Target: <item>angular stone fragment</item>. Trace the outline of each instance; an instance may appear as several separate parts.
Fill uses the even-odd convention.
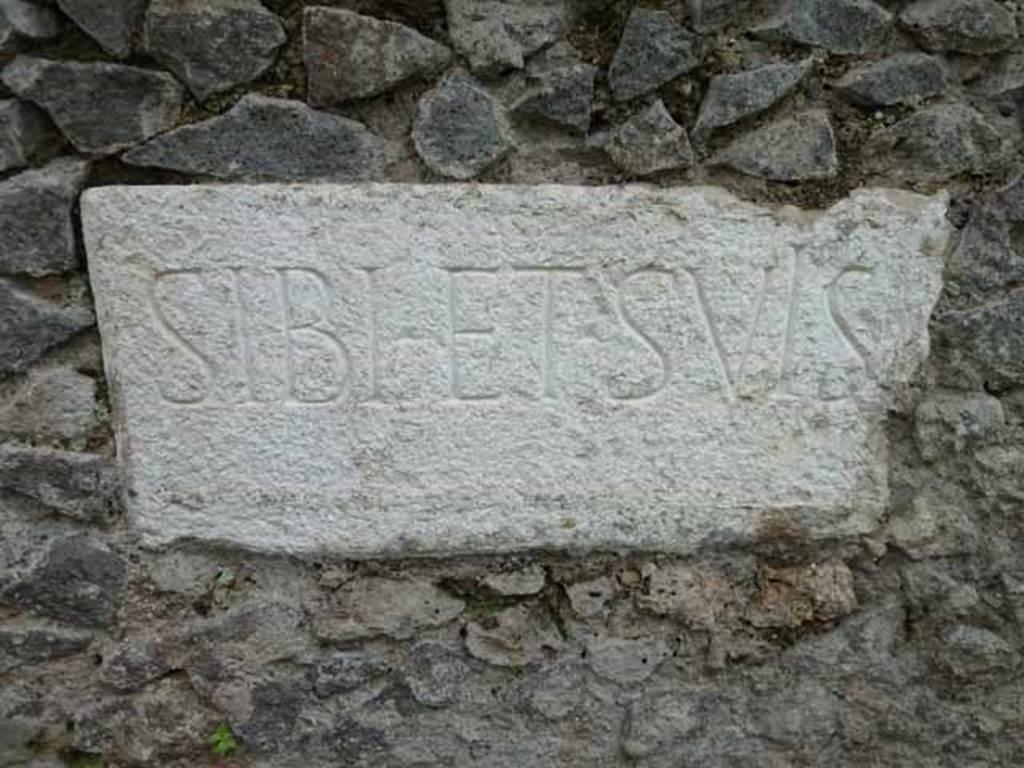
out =
[[[75,655],[85,650],[91,642],[91,636],[87,634],[61,632],[39,629],[2,629],[0,633],[0,674],[6,674],[22,666],[39,664],[53,661]],[[4,745],[0,738],[0,749]]]
[[[784,528],[810,540],[858,535],[874,529],[889,504],[885,414],[928,353],[927,324],[939,292],[948,224],[946,197],[863,189],[824,212],[776,211],[741,202],[721,190],[681,188],[448,185],[110,187],[87,190],[82,197],[83,224],[109,379],[113,381],[119,439],[132,446],[125,493],[133,522],[148,542],[200,537],[260,549],[360,557],[552,548],[692,551],[706,542],[750,541]],[[332,580],[344,594],[353,581]]]
[[[996,170],[1008,157],[1018,133],[1012,125],[996,125],[979,112],[964,104],[937,104],[921,110],[893,126],[879,129],[869,140],[867,150],[877,171],[910,180],[943,180],[966,174],[981,174]]]
[[[993,438],[1005,424],[1005,416],[999,399],[984,393],[935,392],[931,394],[919,404],[915,411],[915,440],[923,458],[929,461],[950,457],[963,452],[968,446]]]
[[[829,560],[824,562],[798,567],[763,567],[759,581],[760,591],[758,601],[752,608],[748,617],[751,623],[760,627],[796,627],[804,623],[830,621],[851,613],[859,606],[854,590],[852,574],[846,564],[838,560]]]
[[[652,565],[645,567],[643,572],[645,589],[637,601],[640,608],[659,615],[665,615],[680,619],[691,627],[709,629],[720,623],[735,612],[739,600],[734,587],[722,572],[714,569],[675,564],[656,567]]]
[[[1011,47],[1017,38],[1016,22],[1012,13],[996,0],[918,0],[903,9],[899,15],[899,23],[916,37],[921,46],[931,51],[953,51],[979,55],[996,53]]]
[[[624,685],[634,685],[650,677],[662,662],[672,654],[666,642],[659,638],[640,638],[636,639],[605,637],[594,637],[588,640],[586,662],[595,673],[614,682]]]
[[[304,56],[309,79],[308,99],[314,106],[338,104],[352,99],[365,98],[385,92],[411,79],[433,75],[444,69],[453,57],[451,51],[446,47],[401,24],[380,20],[341,9],[321,7],[306,7],[303,18]]]
[[[46,115],[31,103],[14,99],[0,100],[0,171],[25,167],[57,144],[58,138]]]
[[[467,59],[473,72],[481,76],[493,76],[509,69],[521,69],[527,57],[564,35],[566,24],[566,12],[564,0],[445,0],[449,33],[456,51]]]
[[[712,158],[712,164],[726,166],[745,174],[776,181],[803,181],[830,178],[837,174],[839,165],[835,138],[827,112],[823,110],[809,110],[790,117],[768,124],[740,138]]]
[[[125,163],[233,179],[294,181],[308,179],[354,181],[380,178],[399,152],[397,145],[370,132],[362,123],[310,108],[300,102],[249,94],[223,115],[176,129],[124,154],[122,158]]]
[[[15,286],[8,281],[0,280],[0,326],[5,330],[0,336],[0,373],[21,373],[46,352],[67,340],[80,331],[94,324],[94,319],[88,311],[77,309],[64,309],[37,297]]]
[[[837,89],[852,102],[865,107],[872,108],[911,103],[944,93],[949,88],[949,81],[941,58],[920,53],[899,53],[877,62],[853,69],[837,82]]]
[[[0,53],[14,53],[29,43],[52,39],[60,33],[61,27],[59,16],[49,9],[23,0],[0,0]]]
[[[937,346],[945,351],[955,365],[968,368],[978,377],[974,383],[998,392],[1024,385],[1024,292],[1016,291],[1001,299],[970,309],[946,312],[937,318],[935,325]]]
[[[755,0],[690,0],[692,24],[698,32],[711,32],[737,22],[741,17],[741,13],[754,4]]]
[[[444,707],[452,703],[463,688],[464,681],[471,673],[470,667],[460,646],[436,641],[422,641],[415,644],[410,652],[408,662],[403,671],[403,676],[413,697],[418,703],[431,707]]]
[[[456,74],[445,77],[433,90],[426,93],[420,100],[412,133],[412,138],[418,153],[430,169],[441,175],[463,180],[473,178],[506,154],[509,148],[504,117],[497,101],[473,79],[464,75]]]
[[[131,51],[134,38],[141,28],[148,0],[57,0],[60,9],[90,36],[98,42],[106,52],[118,58],[125,58]]]
[[[535,565],[513,571],[490,573],[480,581],[484,586],[500,595],[511,596],[522,596],[536,594],[543,589],[546,579],[546,573],[543,567],[539,565]]]
[[[309,675],[315,695],[321,698],[325,698],[357,690],[377,680],[385,678],[391,673],[391,668],[384,658],[359,651],[342,651],[317,661],[311,668]]]
[[[790,42],[822,47],[834,53],[849,55],[864,54],[881,47],[890,39],[893,30],[891,14],[880,6],[870,0],[786,0],[779,14],[752,32],[763,39]]]
[[[619,168],[632,175],[645,176],[669,170],[683,170],[693,165],[693,154],[684,129],[674,121],[661,100],[657,100],[650,106],[633,116],[613,132],[604,147],[606,153]]]
[[[547,653],[557,651],[563,647],[563,642],[553,622],[546,615],[531,611],[527,605],[519,605],[502,611],[485,622],[471,622],[466,626],[465,643],[470,655],[496,666],[521,667],[540,662]]]
[[[588,64],[573,64],[539,73],[531,78],[531,89],[515,103],[513,110],[518,114],[532,117],[579,134],[586,134],[590,124],[596,68]]]
[[[960,487],[941,484],[932,484],[919,490],[909,505],[899,508],[889,520],[885,530],[887,540],[914,560],[933,557],[947,557],[975,550],[979,540],[979,534],[970,516],[971,503]]]
[[[173,126],[178,119],[184,95],[181,87],[173,77],[163,72],[105,63],[62,62],[18,55],[2,72],[3,83],[18,96],[36,103],[46,111],[63,134],[80,152],[105,154],[112,153],[134,145]]]
[[[313,616],[313,629],[319,639],[340,642],[359,638],[383,635],[397,639],[406,639],[415,635],[417,631],[450,622],[461,614],[465,604],[428,582],[371,578],[354,580],[333,593]]]
[[[60,514],[89,523],[107,522],[113,515],[117,505],[117,483],[112,463],[104,457],[94,454],[7,445],[0,447],[0,488],[34,499]]]
[[[588,581],[577,582],[566,587],[566,594],[574,613],[581,618],[593,618],[607,614],[608,610],[618,593],[618,587],[610,577],[599,577]]]
[[[52,544],[42,563],[17,582],[4,595],[18,607],[37,615],[84,627],[101,627],[110,623],[115,619],[126,578],[125,563],[116,555],[80,536],[75,536],[58,540]]]
[[[698,38],[678,25],[667,12],[636,6],[630,14],[609,69],[608,78],[616,100],[625,101],[652,91],[667,82],[695,68],[700,63]]]
[[[961,624],[952,628],[943,638],[941,655],[936,660],[959,680],[977,682],[979,677],[996,675],[1003,679],[1019,665],[1020,656],[1004,638],[985,628]]]
[[[69,366],[31,374],[27,383],[7,402],[0,406],[0,437],[14,437],[22,440],[43,443],[58,441],[79,449],[84,447],[87,438],[98,425],[95,380],[78,372]]]
[[[702,103],[693,133],[695,137],[704,136],[717,128],[729,125],[764,111],[793,91],[811,70],[813,62],[809,59],[793,64],[773,64],[734,74],[714,76]]]
[[[993,292],[1024,281],[1024,253],[1016,246],[1014,232],[1022,217],[1014,209],[1024,210],[1023,200],[1015,201],[1011,198],[1020,195],[1019,184],[1008,188],[994,201],[978,203],[973,206],[955,249],[947,258],[947,276],[945,290],[959,301],[978,303],[986,301]]]
[[[288,39],[280,21],[257,0],[152,0],[146,12],[144,46],[146,51],[181,79],[200,103],[214,94],[258,78],[274,63],[277,49]]]
[[[88,162],[74,158],[62,158],[42,168],[26,171],[0,183],[0,254],[0,273],[39,276],[67,271],[78,267],[78,256],[72,214],[80,190],[85,183],[89,167]]]
[[[122,692],[136,691],[171,671],[175,667],[160,643],[152,640],[135,640],[119,644],[104,654],[100,670],[100,678],[104,684]]]

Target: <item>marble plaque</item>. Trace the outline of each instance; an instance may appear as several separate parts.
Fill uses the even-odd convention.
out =
[[[131,520],[152,544],[199,538],[261,550],[360,557],[546,549],[691,551],[703,545],[753,539],[782,532],[811,538],[855,535],[874,529],[888,501],[885,413],[928,352],[927,321],[940,289],[948,198],[887,190],[859,190],[823,213],[754,206],[713,188],[428,185],[105,187],[85,192],[81,212],[114,412],[119,459]]]

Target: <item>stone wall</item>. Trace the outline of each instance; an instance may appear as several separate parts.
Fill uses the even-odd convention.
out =
[[[1024,184],[1013,181],[1020,166],[1024,8],[997,0],[670,0],[633,5],[623,0],[336,0],[306,7],[298,0],[3,0],[0,4],[3,98],[0,102],[0,710],[0,766],[189,766],[219,763],[243,766],[1010,766],[1024,764],[1024,255]],[[767,528],[751,546],[702,550],[698,557],[531,554],[454,560],[311,561],[184,546],[154,552],[140,547],[120,510],[103,372],[75,204],[82,188],[113,183],[215,183],[222,180],[420,181],[715,184],[753,201],[823,208],[861,185],[951,190],[957,239],[948,255],[944,293],[932,321],[932,355],[890,425],[892,505],[885,525],[867,538],[812,543],[795,527]]]

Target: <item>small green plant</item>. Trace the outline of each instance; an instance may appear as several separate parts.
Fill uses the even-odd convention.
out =
[[[217,757],[223,759],[228,757],[238,750],[241,745],[239,741],[226,721],[222,721],[213,732],[206,740],[212,751]]]

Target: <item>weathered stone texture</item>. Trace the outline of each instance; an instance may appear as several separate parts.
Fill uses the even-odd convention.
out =
[[[84,310],[61,308],[22,289],[7,281],[0,280],[0,324],[5,332],[0,337],[0,373],[16,373],[24,371],[47,351],[66,341],[80,331],[95,324],[91,314]]]
[[[897,54],[872,64],[852,70],[837,83],[837,88],[853,102],[866,107],[882,107],[910,103],[939,95],[949,88],[949,80],[942,62],[938,57],[917,53]]]
[[[813,63],[809,60],[792,64],[782,64],[770,65],[734,74],[718,75],[712,79],[701,106],[701,110],[694,128],[694,135],[700,136],[766,110],[796,88],[809,72]]]
[[[499,104],[481,85],[468,76],[455,74],[445,77],[436,87],[421,98],[412,132],[412,138],[418,153],[431,170],[443,176],[463,180],[475,177],[506,154],[509,148],[505,119]]]
[[[822,47],[836,54],[863,54],[883,47],[892,36],[893,27],[891,14],[871,0],[786,0],[778,16],[754,30],[755,34],[770,40],[778,40]]]
[[[398,146],[372,133],[358,121],[311,109],[298,102],[249,94],[224,115],[176,129],[124,154],[123,159],[126,163],[230,179],[277,180],[321,179],[339,181],[355,181],[378,177],[398,155]]]
[[[128,495],[135,521],[151,541],[200,536],[274,550],[370,553],[490,551],[531,546],[695,549],[709,536],[743,540],[762,525],[757,508],[774,510],[816,537],[868,530],[886,504],[885,462],[878,415],[890,389],[908,380],[926,353],[925,323],[936,297],[946,231],[944,198],[862,192],[818,218],[778,217],[714,191],[587,190],[583,188],[313,187],[114,189],[88,192],[83,204],[94,293],[98,298],[109,373],[119,381],[118,430],[133,446]],[[197,251],[179,238],[201,216],[204,246]],[[641,510],[622,505],[624,488],[650,499]],[[619,233],[638,216],[645,221],[626,248]],[[284,346],[271,335],[280,316],[286,319]],[[245,327],[249,352],[239,358],[237,329]],[[425,246],[408,259],[407,238],[444,247]],[[772,460],[781,441],[791,457],[784,465]],[[281,285],[267,283],[267,270],[281,273]],[[797,262],[796,253],[806,247],[818,255]],[[186,443],[180,436],[199,433],[204,443]],[[610,300],[623,315],[600,313]],[[486,338],[502,329],[500,349]],[[332,243],[349,243],[341,258]]]
[[[0,402],[0,435],[43,444],[58,443],[82,449],[91,435],[99,426],[99,408],[96,398],[96,380],[65,366],[50,370],[33,371],[25,385],[10,398]]]
[[[79,264],[72,212],[88,173],[88,163],[74,158],[65,158],[53,162],[41,169],[26,171],[0,183],[0,237],[4,245],[0,252],[0,273],[40,276],[71,270]]]
[[[1009,48],[1017,38],[1016,22],[1012,13],[1002,4],[994,0],[917,0],[902,10],[899,16],[899,23],[915,35],[923,47],[929,50],[942,51],[946,50],[974,54],[994,53]]]
[[[537,73],[532,77],[530,90],[516,102],[513,108],[515,112],[579,134],[586,134],[590,125],[596,69],[589,64],[572,64]]]
[[[144,43],[145,50],[181,79],[200,102],[212,95],[257,78],[273,64],[277,49],[286,41],[286,35],[278,19],[257,0],[221,0],[211,3],[206,0],[151,0],[146,13]]]
[[[148,0],[56,0],[60,9],[82,29],[93,38],[110,54],[118,58],[125,58],[131,51],[136,36],[141,29]]]
[[[340,9],[312,7],[304,10],[303,25],[305,63],[309,76],[309,101],[315,105],[330,105],[383,93],[413,78],[430,76],[443,70],[452,58],[451,50],[401,24],[379,20]]]
[[[30,103],[13,99],[0,101],[0,172],[24,167],[43,155],[56,144],[56,134],[44,113]]]
[[[174,126],[178,118],[183,98],[183,89],[171,75],[153,70],[105,63],[66,62],[19,55],[2,70],[3,83],[20,97],[36,103],[47,112],[64,135],[78,150],[85,153],[108,154],[130,147]]]
[[[48,40],[57,36],[61,30],[60,17],[48,8],[22,0],[1,0],[0,5],[0,53],[11,53],[21,50],[33,42]]]
[[[87,522],[107,522],[116,514],[118,489],[113,464],[108,460],[95,454],[77,453],[39,448],[24,448],[8,445],[0,447],[0,488],[35,500],[56,513]]]
[[[822,110],[812,110],[770,123],[740,138],[712,158],[713,163],[726,166],[749,175],[777,181],[803,181],[833,177],[837,174],[839,163],[835,137],[828,115]]]
[[[670,80],[695,68],[699,63],[699,42],[696,37],[678,25],[667,12],[637,6],[631,12],[609,69],[608,78],[616,99],[629,100],[654,90]]]
[[[467,59],[473,72],[482,76],[493,76],[510,69],[521,69],[527,57],[554,41],[564,33],[566,25],[566,9],[564,0],[444,0],[450,37],[458,53]]]
[[[605,150],[614,163],[625,172],[637,176],[646,176],[665,171],[689,168],[693,163],[693,154],[684,129],[674,121],[662,102],[658,100],[649,107],[639,112],[614,131],[605,145]]]

